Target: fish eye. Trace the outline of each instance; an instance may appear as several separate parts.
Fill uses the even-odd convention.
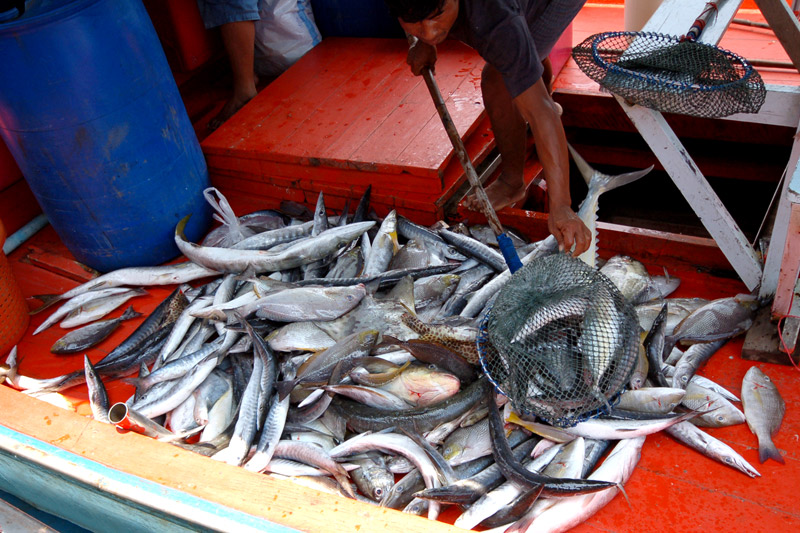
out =
[[[770,381],[772,380],[767,376],[765,376],[765,381],[769,382]]]
[[[725,420],[724,416],[721,415],[717,417],[718,422],[719,421],[722,422]]]
[[[374,491],[374,495],[377,499],[378,498],[382,497],[383,493],[383,489],[381,488],[375,488]]]
[[[430,370],[434,370],[436,369],[436,365],[434,364],[430,364],[426,366]]]
[[[682,376],[681,378],[681,382],[686,383],[688,380],[688,376]]]
[[[725,457],[724,460],[725,463],[729,464],[733,464],[733,459],[730,457]]]

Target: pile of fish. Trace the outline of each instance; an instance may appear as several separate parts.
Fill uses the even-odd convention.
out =
[[[641,262],[617,255],[600,268],[636,307],[643,332],[639,366],[609,415],[562,429],[520,417],[481,375],[476,340],[483,315],[510,274],[486,227],[422,227],[392,212],[380,221],[368,218],[369,190],[352,216],[328,217],[322,195],[310,220],[269,210],[236,217],[221,195],[210,189],[206,194],[223,223],[198,244],[186,241],[180,223],[174,237],[187,262],[157,267],[127,268],[105,274],[52,299],[62,304],[35,333],[65,319],[73,326],[93,322],[74,331],[53,350],[78,353],[101,341],[133,311],[113,320],[96,321],[152,285],[178,286],[120,345],[94,364],[84,355],[85,370],[47,379],[33,379],[16,373],[15,350],[1,372],[7,383],[32,395],[57,392],[86,381],[94,417],[250,470],[312,483],[315,488],[436,519],[442,506],[457,505],[464,511],[454,523],[468,530],[479,525],[499,531],[562,531],[582,522],[611,500],[632,474],[647,434],[663,430],[695,450],[751,476],[760,475],[740,455],[699,428],[747,422],[758,439],[761,459],[784,461],[770,439],[782,421],[783,403],[770,379],[754,367],[745,378],[742,389],[743,414],[734,404],[736,396],[695,373],[723,343],[748,329],[759,302],[747,295],[712,300],[668,298],[680,280],[648,274]],[[596,237],[595,220],[598,194],[640,176],[607,176],[590,170],[585,175],[590,190],[580,214]],[[552,237],[536,243],[514,240],[524,263],[558,250]],[[109,406],[104,382],[123,378],[136,387],[128,401]]]

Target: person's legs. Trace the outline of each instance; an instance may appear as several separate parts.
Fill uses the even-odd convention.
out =
[[[209,129],[215,129],[228,119],[234,114],[257,94],[256,86],[257,82],[254,71],[255,21],[238,21],[224,24],[220,27],[222,39],[231,68],[233,81],[233,94],[220,111],[208,124]]]
[[[525,199],[526,191],[523,176],[523,171],[526,154],[526,145],[527,125],[517,110],[499,72],[487,63],[483,70],[481,84],[483,98],[501,158],[501,175],[484,189],[495,211]],[[464,200],[463,205],[469,209],[480,210],[480,204],[473,194]]]

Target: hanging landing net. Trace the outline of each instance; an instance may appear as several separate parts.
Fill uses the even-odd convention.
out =
[[[610,92],[630,102],[659,111],[708,118],[719,118],[738,113],[757,113],[764,103],[766,92],[763,81],[757,71],[743,58],[730,51],[689,39],[647,32],[607,32],[591,36],[573,49],[573,56],[583,72]]]
[[[568,427],[588,418],[607,412],[632,375],[638,356],[639,323],[634,310],[608,278],[579,259],[561,253],[534,261],[517,271],[503,288],[483,322],[478,344],[484,371],[500,391],[508,397],[516,411],[523,415],[536,416],[560,427]]]

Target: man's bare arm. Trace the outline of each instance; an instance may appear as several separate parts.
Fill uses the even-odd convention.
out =
[[[589,230],[571,208],[569,185],[569,159],[566,138],[558,109],[549,94],[541,78],[536,83],[514,99],[514,104],[526,121],[530,124],[536,144],[537,152],[543,167],[548,189],[549,211],[548,228],[558,241],[561,250],[571,250],[574,244],[573,256],[578,256],[589,248],[591,237]]]

